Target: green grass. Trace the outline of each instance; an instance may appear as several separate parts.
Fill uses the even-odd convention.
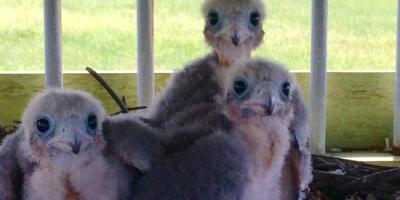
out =
[[[83,66],[92,66],[97,69],[108,70],[134,70],[136,53],[136,0],[65,0],[62,5],[63,39],[63,62],[65,70],[83,70]],[[387,70],[394,69],[396,17],[396,0],[335,0],[329,2],[328,64],[330,70],[345,69],[381,69]],[[155,62],[157,70],[176,69],[193,59],[209,52],[209,48],[204,44],[202,33],[204,23],[200,13],[200,6],[203,0],[155,0]],[[0,0],[0,71],[9,70],[43,70],[43,0]],[[255,55],[272,58],[288,65],[292,69],[308,70],[309,66],[310,38],[310,18],[311,0],[266,0],[268,11],[268,17],[264,25],[266,34],[263,45],[256,51]]]

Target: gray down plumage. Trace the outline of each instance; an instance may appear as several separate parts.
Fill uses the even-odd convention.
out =
[[[18,147],[22,137],[23,137],[23,130],[18,130],[17,132],[4,138],[4,139],[0,147],[0,199],[4,200],[8,200],[21,199],[23,180],[23,175],[22,166],[18,162],[17,155],[20,155]]]
[[[215,103],[215,95],[221,93],[221,88],[218,82],[217,74],[214,72],[219,69],[217,62],[217,54],[212,53],[191,63],[184,67],[184,69],[174,75],[169,81],[162,93],[149,108],[146,117],[150,124],[158,128],[162,127],[167,122],[176,114],[187,109],[189,106],[206,103]]]
[[[134,200],[165,200],[180,199],[201,200],[205,199],[212,200],[240,200],[243,193],[244,186],[247,182],[249,166],[247,148],[241,135],[231,129],[232,124],[222,116],[220,110],[213,105],[207,104],[201,104],[192,109],[197,113],[207,112],[210,120],[205,119],[195,122],[191,121],[186,123],[183,118],[178,123],[182,123],[183,127],[169,130],[155,129],[141,122],[138,118],[129,115],[130,121],[119,117],[110,117],[104,124],[104,133],[113,151],[126,153],[133,156],[128,156],[128,162],[135,166],[146,158],[156,158],[150,161],[151,167],[145,169],[134,186]],[[121,130],[121,138],[109,138],[109,134],[113,133],[116,129]],[[187,116],[191,115],[189,111]]]
[[[141,117],[145,122],[149,124],[154,128],[163,130],[174,129],[174,127],[182,127],[186,124],[195,123],[200,120],[205,120],[209,119],[207,112],[214,112],[213,109],[198,111],[195,106],[205,104],[216,106],[217,101],[216,96],[222,92],[219,74],[224,73],[216,63],[216,54],[211,54],[188,65],[181,71],[176,73],[171,79],[165,89],[160,96],[150,108],[148,113]],[[290,125],[291,139],[291,148],[293,149],[287,156],[284,167],[286,174],[291,174],[282,178],[282,183],[286,185],[289,191],[299,191],[306,190],[311,180],[311,155],[307,148],[308,136],[309,138],[307,109],[300,91],[294,91],[292,100],[294,105],[294,117]],[[218,120],[207,120],[213,122],[215,122],[210,124],[219,126]],[[114,134],[116,135],[123,130],[116,127]],[[290,193],[290,198],[294,198],[298,194]],[[293,169],[297,169],[299,171],[292,174]],[[129,121],[129,116],[125,119]]]
[[[202,147],[206,148],[208,143],[213,144],[211,138],[220,138],[213,135],[223,133],[228,136],[232,131],[232,122],[222,113],[217,96],[221,96],[223,91],[219,82],[212,78],[212,74],[208,78],[200,77],[199,82],[209,81],[206,85],[215,84],[217,90],[210,90],[215,92],[211,97],[206,88],[201,88],[197,90],[185,90],[185,86],[191,83],[187,73],[181,77],[179,72],[172,80],[166,91],[174,90],[170,93],[164,94],[163,103],[158,107],[162,120],[154,120],[150,117],[144,121],[153,123],[143,123],[141,115],[137,113],[109,118],[105,123],[104,133],[109,140],[109,144],[122,158],[135,165],[135,160],[139,161],[151,159],[150,168],[147,168],[135,189],[139,199],[155,199],[159,198],[172,199],[186,198],[190,191],[196,191],[194,196],[188,196],[196,199],[202,197],[212,198],[209,193],[203,191],[205,196],[201,196],[200,191],[194,188],[200,188],[210,185],[208,189],[213,190],[215,186],[207,181],[202,182],[200,177],[188,175],[198,170],[200,174],[218,170],[218,164],[211,166],[216,168],[207,168],[208,159],[214,159],[214,157],[198,157],[198,153],[202,152]],[[281,183],[285,188],[282,193],[285,199],[295,199],[301,183],[305,189],[311,179],[311,173],[309,152],[306,147],[298,146],[303,136],[305,142],[308,136],[306,132],[299,132],[307,130],[307,122],[306,111],[298,86],[292,90],[290,103],[293,107],[294,117],[287,129],[294,130],[300,130],[295,134],[302,133],[293,139],[289,153],[286,157]],[[231,187],[232,191],[242,192],[244,181],[230,179],[230,183],[236,183],[241,186]],[[268,61],[263,61],[262,64],[274,68],[281,69],[281,65]],[[199,66],[188,65],[195,70],[206,69],[207,65]],[[141,134],[145,134],[151,141],[155,141],[159,138],[159,142],[142,142],[144,138]],[[223,146],[213,149],[217,153],[224,154]],[[221,139],[220,144],[227,145],[227,149],[232,148],[228,142]],[[142,151],[149,152],[149,149],[159,149],[153,153],[141,153]],[[227,170],[243,170],[246,166],[238,166],[237,168]],[[174,113],[168,108],[179,108],[179,112]],[[205,159],[205,161],[198,160],[194,162],[192,157]],[[203,172],[198,168],[200,164],[204,165]],[[227,195],[222,188],[219,195]],[[228,178],[227,174],[223,173],[220,178]],[[150,144],[145,146],[137,145],[138,141],[142,144]],[[178,171],[181,167],[189,171]],[[222,164],[224,160],[219,156],[218,158]],[[234,150],[239,152],[244,150],[239,148]],[[244,154],[241,159],[249,159]],[[191,91],[196,95],[190,98]],[[184,80],[188,82],[179,82],[175,80]],[[203,74],[196,71],[196,75]],[[191,167],[190,163],[197,165]],[[246,180],[245,176],[240,180]],[[202,89],[207,91],[201,93]],[[165,100],[171,98],[169,102]],[[181,185],[181,181],[186,184]],[[203,145],[198,146],[199,142]],[[169,118],[166,113],[170,114]],[[178,96],[182,98],[174,98]],[[189,183],[193,183],[193,187]]]
[[[62,200],[67,199],[70,195],[77,196],[81,199],[131,199],[131,186],[134,173],[124,165],[113,155],[103,150],[105,146],[100,125],[106,114],[100,103],[87,93],[79,91],[66,89],[51,89],[37,95],[30,102],[23,115],[21,127],[14,133],[6,138],[0,147],[0,199],[23,199],[32,200],[47,199]]]

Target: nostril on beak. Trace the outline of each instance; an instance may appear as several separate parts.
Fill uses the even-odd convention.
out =
[[[80,148],[81,144],[80,142],[75,142],[72,146],[72,151],[74,154],[78,154],[80,152]]]
[[[240,37],[235,33],[232,37],[231,35],[232,43],[236,46],[238,46],[240,41]]]
[[[272,98],[268,99],[268,100],[265,106],[265,111],[268,116],[271,116],[274,110],[274,105],[272,101]]]

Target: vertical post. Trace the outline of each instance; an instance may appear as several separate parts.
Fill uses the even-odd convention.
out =
[[[61,0],[44,0],[44,29],[45,51],[45,84],[46,88],[58,87],[56,88],[62,87],[63,83],[62,76],[62,65],[61,42]]]
[[[153,0],[137,0],[137,25],[138,29],[137,38],[137,69],[138,73],[137,82],[137,92],[138,106],[146,106],[150,103],[154,93],[154,80],[153,57]]]
[[[393,145],[396,146],[400,146],[400,0],[398,0],[397,3],[397,33],[396,54],[396,70],[395,81],[395,85],[394,90],[395,88],[394,105],[394,113],[393,122],[394,126],[393,135]]]
[[[311,40],[311,72],[310,95],[311,93],[310,102],[310,109],[311,113],[310,117],[311,145],[311,149],[313,153],[321,154],[325,154],[326,125],[326,76],[327,40],[327,16],[328,0],[312,0],[312,17]]]

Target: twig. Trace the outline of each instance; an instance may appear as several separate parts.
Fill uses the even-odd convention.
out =
[[[86,70],[102,85],[111,96],[120,108],[121,109],[121,113],[128,113],[129,111],[129,110],[125,104],[118,96],[114,91],[102,77],[94,70],[89,67],[86,67]]]
[[[333,199],[345,199],[345,198],[355,194],[360,194],[363,200],[369,194],[373,194],[377,199],[381,200],[392,199],[393,195],[400,189],[399,181],[400,177],[400,169],[398,168],[379,166],[370,164],[363,162],[347,160],[331,156],[313,155],[314,168],[313,173],[314,179],[310,187],[313,192],[319,190]],[[332,173],[336,168],[346,172],[346,174],[338,174]]]
[[[364,183],[368,181],[376,182],[380,180],[378,179],[382,179],[383,175],[384,176],[388,178],[383,178],[387,181],[389,181],[395,179],[400,176],[400,168],[394,168],[392,169],[391,169],[367,175],[361,177],[348,183],[348,185],[356,184],[361,182]]]
[[[144,106],[140,106],[138,107],[128,108],[129,111],[133,111],[138,110],[145,109],[148,107]],[[117,115],[123,112],[117,112],[110,115]]]
[[[127,106],[126,98],[123,94],[121,98],[121,99],[123,103]],[[129,109],[129,108],[128,107],[128,109]]]

